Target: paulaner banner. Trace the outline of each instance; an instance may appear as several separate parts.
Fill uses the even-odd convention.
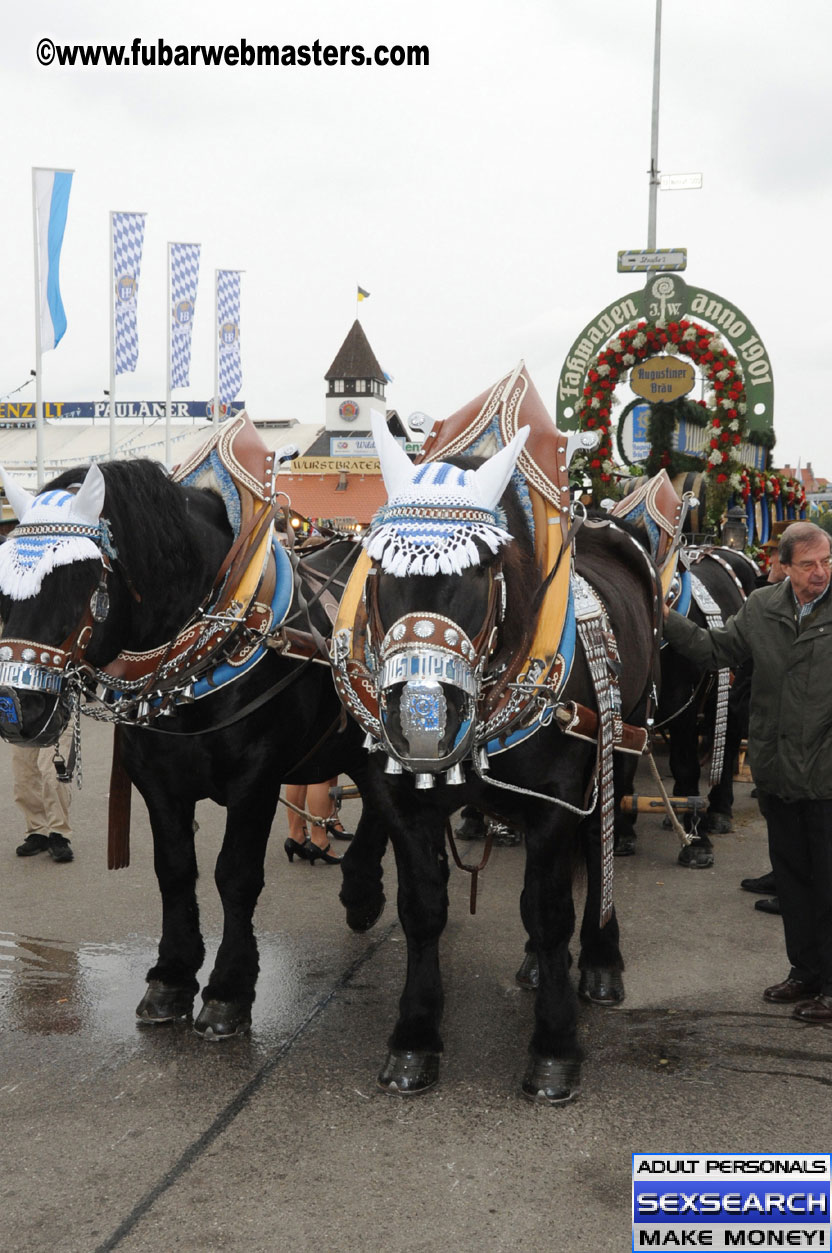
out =
[[[201,246],[197,244],[183,243],[169,243],[170,302],[169,355],[171,388],[188,387],[194,310],[198,287]]]
[[[135,371],[138,359],[137,304],[146,213],[111,212],[111,223],[113,258],[114,324],[114,374],[118,374]]]
[[[77,401],[51,401],[43,403],[43,415],[46,420],[72,419],[92,422],[108,420],[111,407],[108,401],[81,402]],[[166,402],[162,400],[126,400],[114,402],[114,417],[139,423],[160,421],[166,417]],[[36,407],[34,401],[0,401],[0,427],[35,427]],[[171,417],[176,421],[211,419],[213,412],[213,400],[178,400],[171,403]],[[241,399],[232,407],[235,413],[245,409],[245,401]]]
[[[240,301],[241,271],[216,270],[217,333],[218,337],[218,380],[220,404],[227,405],[238,395],[242,382],[240,346]]]

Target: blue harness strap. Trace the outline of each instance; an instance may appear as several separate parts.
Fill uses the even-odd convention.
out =
[[[284,548],[275,537],[272,542],[272,549],[275,561],[275,589],[270,606],[271,620],[268,631],[272,630],[284,621],[292,604],[294,589],[293,574],[289,558]],[[194,684],[194,700],[215,692],[246,673],[265,655],[266,645],[260,642],[240,664],[225,660]]]
[[[690,571],[686,568],[682,567],[680,562],[680,567],[678,571],[681,587],[679,596],[675,604],[671,606],[674,611],[685,617],[689,614],[692,596],[692,584]],[[665,648],[668,642],[664,637],[661,641],[660,648]]]
[[[557,651],[564,663],[559,689],[564,686],[569,676],[574,661],[576,638],[576,621],[573,588],[570,580],[568,603],[560,641]],[[552,706],[548,706],[540,711],[529,724],[502,738],[498,737],[488,742],[486,746],[489,757],[493,756],[517,746],[550,722],[553,714]]]

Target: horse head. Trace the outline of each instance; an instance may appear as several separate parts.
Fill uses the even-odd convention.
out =
[[[35,496],[21,487],[4,469],[0,471],[6,494],[19,522],[0,549],[0,616],[3,620],[0,641],[0,735],[10,742],[35,746],[56,742],[71,711],[65,680],[66,670],[86,650],[96,624],[107,616],[107,598],[102,576],[113,552],[107,524],[101,517],[105,487],[101,470],[93,463],[77,490],[51,486]]]
[[[513,539],[499,505],[529,430],[523,427],[510,444],[475,470],[442,461],[414,466],[390,434],[384,419],[373,413],[373,430],[389,501],[377,513],[363,544],[375,564],[367,585],[370,630],[376,652],[375,661],[380,726],[391,772],[406,770],[416,775],[417,786],[431,786],[434,774],[455,768],[472,751],[477,725],[477,711],[486,667],[493,652],[505,606],[502,549]]]

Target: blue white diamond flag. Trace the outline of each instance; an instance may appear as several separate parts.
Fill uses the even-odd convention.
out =
[[[238,394],[241,388],[242,378],[240,351],[240,271],[216,270],[217,331],[219,344],[219,384],[220,402],[222,406],[228,405]]]
[[[171,316],[169,341],[171,388],[185,387],[189,386],[189,375],[193,321],[198,284],[201,246],[197,244],[171,243],[169,247]]]
[[[115,317],[115,339],[114,346],[116,374],[134,371],[138,360],[137,297],[141,265],[145,220],[145,214],[113,212],[111,216],[113,245],[113,280]]]

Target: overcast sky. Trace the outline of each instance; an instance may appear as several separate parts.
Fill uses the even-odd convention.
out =
[[[57,350],[44,355],[44,399],[101,400],[108,383],[108,211],[148,212],[138,308],[141,357],[135,375],[118,376],[118,398],[160,399],[164,394],[166,242],[179,239],[203,244],[190,388],[173,397],[206,400],[213,389],[213,272],[216,267],[242,269],[242,393],[252,416],[324,420],[324,374],[356,315],[356,284],[371,292],[359,315],[382,367],[393,377],[386,400],[400,412],[447,416],[523,359],[552,414],[562,361],[578,332],[606,305],[642,283],[616,271],[617,250],[646,248],[655,0],[265,0],[105,3],[100,0],[32,0],[4,10],[0,55],[4,100],[0,399],[23,381],[34,364],[33,261],[30,168],[35,165],[75,168],[60,278],[69,329]],[[662,172],[702,172],[703,190],[659,194],[657,246],[688,248],[687,282],[722,294],[746,314],[765,342],[774,368],[776,463],[812,460],[816,472],[832,478],[830,234],[832,219],[832,6],[828,0],[696,0],[664,0],[659,155]],[[60,68],[39,66],[35,48],[43,37],[70,44],[128,44],[137,35],[147,44],[297,44],[427,45],[429,67]]]

